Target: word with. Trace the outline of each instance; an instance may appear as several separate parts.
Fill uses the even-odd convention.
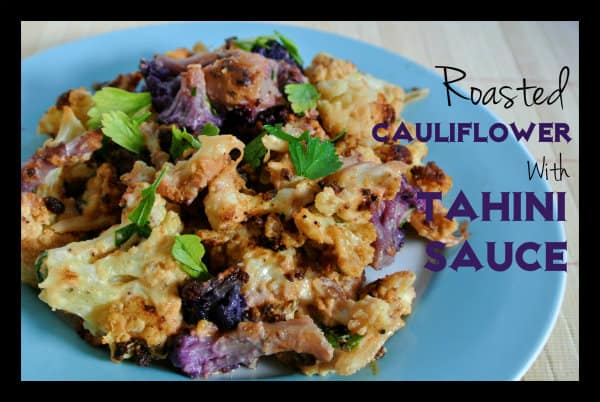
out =
[[[567,178],[571,176],[567,172],[566,168],[562,167],[562,153],[559,153],[559,163],[554,162],[554,167],[550,168],[546,166],[549,166],[544,155],[542,159],[541,168],[536,161],[532,169],[528,160],[527,163],[529,180],[532,180],[533,176],[537,173],[539,176],[539,178],[543,178],[544,174],[547,181],[549,177],[549,171],[554,173],[554,179],[561,182],[564,174]]]

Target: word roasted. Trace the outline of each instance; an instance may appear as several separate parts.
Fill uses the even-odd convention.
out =
[[[563,66],[559,73],[558,82],[558,87],[547,96],[545,90],[541,87],[527,84],[527,80],[523,78],[522,85],[514,88],[505,84],[499,88],[492,87],[484,91],[476,87],[470,87],[470,96],[465,96],[451,86],[466,77],[466,72],[456,67],[444,66],[434,66],[443,70],[444,78],[443,84],[446,89],[447,100],[448,106],[452,106],[451,94],[463,99],[469,100],[474,104],[481,103],[485,105],[490,103],[497,104],[504,102],[503,106],[507,109],[511,107],[515,104],[515,99],[521,96],[525,106],[541,105],[545,103],[551,105],[559,99],[562,110],[564,105],[562,95],[568,82],[569,74],[569,66]],[[449,71],[457,72],[461,75],[457,78],[449,79]]]

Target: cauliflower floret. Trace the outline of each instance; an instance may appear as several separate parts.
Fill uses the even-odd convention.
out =
[[[122,186],[118,181],[116,169],[108,163],[104,163],[96,170],[96,174],[87,181],[86,188],[82,198],[85,205],[81,215],[65,218],[60,220],[53,225],[52,229],[60,233],[71,232],[78,232],[98,230],[106,228],[118,222],[120,214],[119,203],[123,190]]]
[[[342,79],[357,71],[356,66],[350,62],[339,59],[322,52],[315,56],[310,66],[306,70],[305,72],[311,83],[314,84],[325,80]]]
[[[448,211],[439,200],[433,200],[433,217],[432,221],[427,221],[425,212],[414,211],[409,217],[408,221],[418,233],[421,236],[430,240],[442,242],[448,247],[454,246],[465,240],[469,235],[467,232],[467,225],[466,221],[459,225],[456,219],[451,220],[446,217]],[[460,230],[460,235],[455,235],[456,230]]]
[[[230,135],[208,136],[202,135],[198,137],[202,145],[192,156],[189,160],[181,161],[174,166],[169,163],[164,163],[168,170],[160,184],[157,192],[162,196],[174,202],[187,205],[191,204],[201,190],[211,181],[227,166],[233,161],[229,153],[235,150],[240,152],[234,161],[236,165],[241,161],[244,144],[234,136]]]
[[[393,133],[397,125],[397,121],[404,104],[405,93],[402,88],[357,71],[354,67],[343,62],[324,55],[319,55],[313,60],[313,64],[307,69],[307,73],[322,97],[318,102],[318,109],[323,126],[328,133],[339,133],[346,129],[347,135],[337,143],[337,147],[344,147],[344,143],[349,143],[353,147],[360,145],[371,147],[375,147],[380,144],[372,137],[372,130],[375,125],[384,122],[389,124],[388,133]]]
[[[62,111],[62,115],[56,137],[45,142],[44,146],[54,146],[63,143],[67,143],[85,132],[86,130],[84,126],[76,116],[72,108],[68,106],[63,106]]]
[[[425,166],[419,165],[415,166],[410,169],[410,175],[409,180],[423,191],[430,192],[442,192],[442,194],[446,194],[452,186],[452,178],[448,175],[434,162],[430,161]]]
[[[227,231],[235,228],[238,224],[247,220],[249,216],[255,215],[260,209],[264,203],[261,197],[247,194],[244,193],[245,185],[243,180],[238,173],[236,169],[236,164],[230,163],[227,167],[223,169],[219,175],[212,180],[208,187],[208,194],[204,200],[205,212],[211,226],[214,230]]]
[[[415,297],[414,284],[415,276],[411,271],[401,271],[374,282],[363,289],[361,299],[357,301],[345,298],[341,295],[335,298],[331,298],[330,290],[326,283],[314,283],[313,290],[320,300],[317,306],[322,314],[337,323],[346,326],[352,333],[364,336],[353,350],[336,349],[332,360],[328,362],[318,362],[314,365],[301,367],[304,373],[310,375],[314,374],[325,375],[333,371],[342,375],[351,375],[377,358],[385,343],[396,331],[404,326],[403,317],[411,313],[411,304]]]
[[[87,124],[88,119],[87,112],[93,106],[92,94],[82,87],[77,89],[67,91],[58,98],[56,104],[49,109],[39,121],[37,131],[41,134],[47,134],[54,138],[58,134],[61,127],[61,122],[64,118],[63,114],[67,111],[74,114],[75,118],[83,125]]]
[[[37,278],[35,270],[35,264],[36,260],[44,250],[60,247],[71,242],[79,239],[80,235],[76,233],[59,233],[53,230],[51,226],[56,220],[56,215],[48,210],[42,198],[34,193],[25,192],[21,194],[21,281],[33,286],[37,285]]]
[[[303,208],[293,215],[294,222],[299,231],[308,238],[318,243],[333,246],[333,252],[336,257],[339,269],[345,274],[352,277],[360,277],[366,266],[373,260],[374,250],[371,244],[376,240],[376,232],[374,227],[370,222],[362,223],[338,223],[334,218]]]
[[[154,227],[149,238],[126,250],[117,248],[115,244],[115,232],[129,222],[111,227],[95,239],[69,244],[63,247],[48,250],[43,266],[47,276],[39,286],[42,290],[39,297],[54,310],[60,309],[81,317],[87,330],[93,335],[102,338],[102,343],[109,344],[113,358],[117,343],[140,339],[151,349],[161,348],[169,337],[178,330],[182,322],[181,303],[178,293],[178,287],[187,277],[170,254],[175,236],[181,232],[182,224],[177,214],[164,208],[165,201],[158,194],[149,223]],[[138,201],[143,184],[135,188]]]
[[[370,221],[371,212],[368,206],[376,200],[389,199],[393,198],[400,188],[402,173],[406,171],[407,165],[399,161],[392,161],[382,164],[368,162],[358,163],[344,168],[326,178],[325,183],[339,190],[334,194],[328,193],[328,199],[338,198],[333,203],[336,207],[336,213],[339,217],[348,222],[362,223]]]

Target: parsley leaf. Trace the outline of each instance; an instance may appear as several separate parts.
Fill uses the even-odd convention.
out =
[[[254,38],[244,39],[237,39],[233,40],[233,44],[234,44],[239,48],[246,51],[251,52],[254,46],[263,47],[263,48],[268,47],[267,42],[271,40],[277,40],[277,37],[273,35],[267,36],[259,36]]]
[[[205,100],[209,108],[210,109],[213,116],[218,116],[216,109],[213,106],[207,96]]]
[[[112,111],[120,111],[130,116],[132,116],[143,109],[148,108],[151,104],[151,96],[149,92],[134,93],[117,88],[109,87],[105,87],[94,94],[92,98],[94,105],[88,112],[89,119],[88,122],[88,129],[95,129],[100,127],[103,114]]]
[[[244,150],[243,161],[247,163],[254,169],[260,168],[263,159],[267,151],[262,141],[264,133],[262,133],[247,144]]]
[[[203,135],[212,136],[216,136],[220,134],[220,130],[219,127],[210,122],[207,122],[203,127],[201,131],[202,136]]]
[[[209,279],[211,276],[206,266],[201,260],[205,252],[204,248],[199,237],[193,234],[176,235],[171,252],[172,256],[180,263],[179,265],[181,269],[193,278]]]
[[[129,151],[139,154],[144,148],[145,144],[143,136],[140,129],[141,122],[149,117],[151,113],[146,113],[138,118],[134,119],[130,117],[122,111],[110,111],[102,115],[102,131],[105,136],[110,137],[113,141]]]
[[[166,168],[164,168],[157,179],[148,187],[142,190],[141,193],[142,199],[138,205],[130,214],[128,218],[132,223],[121,228],[115,232],[115,243],[117,247],[124,243],[135,234],[137,234],[145,238],[149,237],[152,230],[149,224],[149,217],[155,201],[157,188],[159,184],[166,172]]]
[[[34,267],[38,283],[40,283],[44,281],[47,275],[47,267],[44,271],[43,269],[42,271],[43,265],[47,257],[47,250],[44,250],[38,257],[35,262]]]
[[[273,135],[289,142],[289,152],[297,175],[305,177],[309,179],[316,179],[333,173],[339,169],[343,164],[336,153],[334,145],[329,141],[322,141],[318,138],[310,137],[309,131],[303,132],[298,139],[282,131],[280,125],[276,126],[265,125],[264,128],[268,134]]]
[[[350,351],[357,347],[364,336],[362,335],[350,333],[350,331],[346,327],[342,326],[337,326],[335,327],[322,327],[325,336],[328,341],[334,348],[339,349],[346,351]]]
[[[115,233],[115,245],[118,247],[124,243],[135,234],[137,233],[137,226],[134,222],[123,227],[118,229]]]
[[[164,168],[157,179],[148,187],[141,191],[142,199],[134,211],[129,215],[129,219],[133,222],[140,226],[144,226],[148,223],[148,219],[155,201],[156,195],[155,194],[159,184],[166,172],[166,168]]]
[[[335,143],[346,135],[346,131],[344,128],[337,136],[330,140],[328,140],[332,143]]]
[[[289,53],[292,58],[302,67],[303,65],[303,61],[299,54],[298,48],[294,42],[277,31],[275,31],[275,33],[284,47]]]
[[[179,130],[176,125],[172,125],[172,136],[170,150],[169,152],[173,160],[174,161],[182,155],[184,151],[192,147],[198,149],[201,147],[201,142],[196,138],[187,132],[185,128],[183,130]]]
[[[284,89],[291,106],[294,113],[299,114],[311,109],[317,108],[317,100],[320,99],[320,94],[312,84],[308,83],[303,83],[301,84],[287,84]]]

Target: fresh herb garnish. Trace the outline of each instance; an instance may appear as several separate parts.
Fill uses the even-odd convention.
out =
[[[215,136],[219,135],[220,131],[219,127],[209,122],[207,122],[203,127],[200,134],[210,136]]]
[[[145,113],[137,118],[132,118],[121,111],[111,111],[102,114],[102,131],[105,136],[111,138],[115,143],[132,152],[139,154],[144,148],[145,144],[143,136],[139,125],[150,116],[149,112]]]
[[[35,262],[34,267],[35,272],[38,283],[40,283],[44,281],[47,275],[47,269],[44,271],[42,271],[43,265],[44,262],[47,257],[47,252],[45,249],[38,257]]]
[[[245,146],[244,152],[243,161],[247,163],[254,169],[256,169],[260,167],[267,150],[262,142],[262,138],[264,137],[264,132],[256,137]]]
[[[334,327],[321,327],[324,333],[327,340],[334,348],[339,349],[346,351],[350,351],[357,347],[364,336],[362,335],[350,333],[350,331],[344,326],[338,326]]]
[[[117,247],[124,243],[135,234],[145,238],[149,237],[152,230],[149,225],[149,217],[155,201],[157,188],[159,184],[166,172],[166,168],[164,168],[156,180],[148,187],[142,190],[141,193],[142,198],[138,205],[130,214],[128,218],[132,223],[115,231],[115,243]]]
[[[209,279],[211,276],[206,266],[201,260],[205,252],[204,246],[202,245],[201,240],[197,235],[192,234],[176,235],[171,252],[172,256],[180,263],[179,265],[181,269],[193,278]]]
[[[92,98],[94,105],[88,112],[89,119],[88,124],[88,129],[95,129],[101,126],[103,114],[112,111],[120,111],[131,117],[139,113],[142,109],[147,108],[151,105],[151,96],[149,92],[135,93],[112,87],[105,87],[94,94]]]
[[[216,109],[213,106],[207,96],[205,100],[213,116],[218,116]]]
[[[170,149],[170,154],[174,162],[182,155],[184,151],[190,148],[194,148],[199,149],[201,146],[201,142],[196,138],[186,131],[186,129],[180,130],[176,125],[172,125],[172,137]]]
[[[197,88],[195,87],[193,87],[191,91],[191,95],[194,96],[198,95],[197,94]]]
[[[303,67],[303,61],[299,54],[298,49],[296,45],[293,41],[277,31],[274,32],[278,37],[281,43],[288,52],[293,59],[297,62],[299,66]]]
[[[287,98],[291,105],[293,112],[297,114],[303,113],[308,110],[317,108],[317,100],[320,99],[320,94],[312,84],[308,83],[303,83],[301,84],[287,84],[284,89],[285,93],[287,94]]]
[[[328,140],[332,143],[335,143],[346,135],[346,131],[344,128],[337,136],[330,140]]]
[[[298,139],[282,131],[280,123],[277,126],[265,125],[264,128],[268,134],[273,135],[288,142],[289,152],[297,175],[305,177],[309,179],[317,179],[333,173],[339,169],[343,164],[336,153],[334,145],[328,141],[321,141],[320,139],[310,136],[308,131],[303,132]]]
[[[232,41],[238,48],[250,52],[254,47],[263,48],[269,48],[269,42],[279,40],[280,44],[285,48],[293,59],[302,67],[303,61],[299,54],[298,48],[293,41],[277,31],[275,31],[275,35],[262,36],[246,39],[236,39]]]

